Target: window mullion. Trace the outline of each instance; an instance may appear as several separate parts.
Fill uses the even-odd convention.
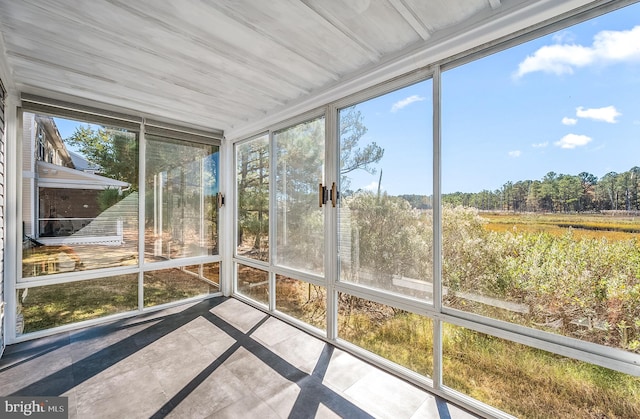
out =
[[[436,312],[441,312],[442,308],[442,218],[441,195],[441,84],[441,73],[439,65],[435,70],[433,76],[433,170],[433,281],[433,304]],[[433,370],[432,375],[434,387],[438,389],[442,386],[443,337],[442,321],[433,318]]]
[[[141,310],[144,308],[144,272],[142,268],[145,263],[145,206],[145,197],[146,189],[145,185],[146,177],[146,149],[145,126],[144,122],[140,124],[139,143],[139,148],[138,157],[139,161],[138,210],[138,266],[141,268],[138,273],[138,309]]]
[[[340,205],[339,204],[334,208],[329,205],[325,205],[325,271],[327,318],[327,338],[334,341],[338,336],[338,308],[337,293],[335,287],[336,282],[339,274],[338,269],[338,224],[337,222]],[[326,185],[331,185],[334,181],[337,185],[339,181],[338,175],[339,159],[337,131],[338,133],[337,118],[338,109],[334,106],[328,106],[326,110],[325,145],[325,177],[324,181]]]

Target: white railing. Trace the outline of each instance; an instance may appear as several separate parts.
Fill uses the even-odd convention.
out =
[[[123,222],[119,219],[87,218],[43,218],[39,220],[41,228],[41,233],[37,240],[45,245],[62,245],[85,244],[116,245],[121,245],[123,242]]]

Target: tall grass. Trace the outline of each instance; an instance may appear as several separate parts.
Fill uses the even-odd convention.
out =
[[[339,304],[338,333],[341,338],[351,342],[371,352],[379,355],[411,370],[426,376],[431,376],[433,371],[433,326],[430,319],[416,315],[381,304],[375,303],[355,297],[341,294]]]
[[[570,359],[452,325],[445,325],[443,344],[444,358],[443,362],[444,384],[484,402],[519,417],[534,418],[550,417],[557,418],[631,418],[640,417],[640,379],[590,364]]]
[[[449,324],[445,324],[443,334],[443,380],[445,385],[516,416],[526,418],[640,418],[640,378],[546,352]],[[423,375],[430,376],[433,370],[433,324],[428,318],[357,298],[343,295],[341,299],[339,322],[339,336],[369,351]]]
[[[449,307],[625,350],[640,353],[640,244],[637,231],[640,220],[597,216],[579,217],[575,215],[545,216],[480,214],[476,209],[444,206],[442,228],[444,304]],[[640,379],[635,377],[447,324],[444,335],[444,384],[520,417],[550,417],[621,418],[640,417]],[[429,319],[386,306],[341,295],[339,318],[339,336],[414,371],[427,375],[432,373],[432,325]],[[376,236],[377,211],[352,211],[352,221],[358,225],[360,237],[375,238],[367,241],[371,249],[360,247],[360,261],[372,259],[380,271],[402,269],[408,277],[428,277],[429,263],[416,264],[415,260],[430,261],[432,232],[429,213],[417,211],[408,212],[390,199],[376,201],[376,205],[383,205],[393,217],[382,211],[382,217],[394,220],[394,228],[384,229],[384,236]]]

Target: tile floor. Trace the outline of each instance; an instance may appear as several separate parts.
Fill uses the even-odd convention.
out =
[[[442,418],[467,419],[475,416],[314,337],[237,300],[219,297],[193,304],[10,346],[0,360],[0,396],[68,396],[70,418],[261,418]]]

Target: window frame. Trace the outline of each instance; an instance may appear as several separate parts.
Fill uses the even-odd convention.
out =
[[[6,282],[8,307],[11,312],[7,317],[6,335],[8,343],[16,343],[82,327],[100,324],[111,320],[129,317],[206,298],[222,295],[223,279],[218,286],[218,291],[204,296],[198,296],[151,306],[144,307],[144,273],[160,270],[218,263],[219,279],[223,274],[223,246],[220,226],[223,222],[222,211],[218,208],[217,238],[219,243],[218,254],[188,257],[151,263],[144,260],[145,174],[146,163],[145,154],[146,149],[145,132],[148,126],[154,132],[162,133],[180,141],[187,141],[200,144],[208,144],[217,147],[218,153],[222,152],[222,131],[194,128],[105,110],[28,94],[22,94],[22,105],[15,108],[16,123],[15,132],[15,147],[7,151],[16,156],[15,163],[11,169],[15,176],[8,181],[15,186],[15,213],[22,220],[22,191],[23,113],[30,113],[73,120],[79,122],[122,128],[135,133],[138,142],[138,245],[137,249],[138,263],[132,266],[121,266],[22,278],[22,249],[20,236],[22,232],[18,221],[6,230],[15,232],[15,238],[7,242],[7,253],[12,261],[6,265],[5,273],[13,273]],[[138,276],[138,304],[136,310],[128,311],[18,335],[16,333],[16,318],[17,302],[15,294],[28,288],[112,278],[116,276],[134,274]],[[218,189],[221,189],[220,179],[222,170],[218,170]],[[226,164],[220,157],[219,166]]]
[[[339,183],[340,177],[339,157],[340,159],[339,116],[340,110],[371,100],[432,79],[432,98],[435,90],[435,79],[436,67],[429,66],[406,75],[389,81],[374,87],[342,99],[330,105],[330,111],[335,118],[331,148],[335,153],[331,163],[334,167],[331,182]],[[333,263],[335,271],[332,277],[336,278],[334,285],[336,291],[346,293],[361,298],[366,298],[379,303],[393,306],[401,309],[419,314],[423,312],[435,313],[436,269],[434,263],[433,276],[433,301],[418,298],[391,292],[361,284],[339,280],[339,262],[337,258]],[[431,134],[434,146],[432,156],[432,163],[433,175],[432,179],[434,207],[433,222],[434,228],[436,223],[435,211],[436,205],[436,188],[437,179],[435,175],[436,161],[435,150],[436,126],[434,118],[433,128]],[[328,254],[338,254],[338,239],[337,234],[331,240],[333,247]],[[338,222],[336,211],[331,211],[332,220],[337,229]],[[433,254],[437,254],[435,244],[436,236],[434,233]],[[436,102],[432,103],[433,111],[435,115]]]

